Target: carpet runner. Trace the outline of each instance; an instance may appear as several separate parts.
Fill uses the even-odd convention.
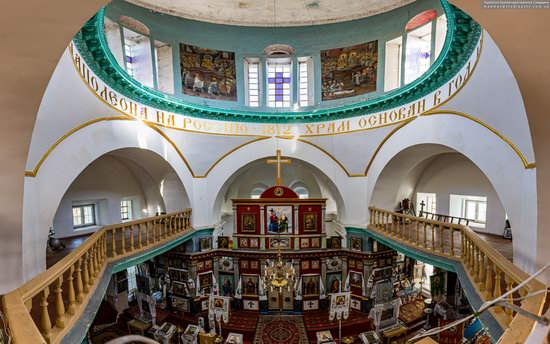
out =
[[[276,316],[264,315],[259,317],[255,333],[253,344],[307,344],[309,343],[303,320],[301,316],[292,316],[288,315]]]

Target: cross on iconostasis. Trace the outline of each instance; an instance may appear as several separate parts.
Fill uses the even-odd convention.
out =
[[[281,164],[291,164],[291,159],[283,159],[281,154],[281,150],[277,149],[276,154],[276,159],[267,159],[267,164],[276,164],[276,185],[279,186],[281,185],[281,178],[282,173],[281,168]]]

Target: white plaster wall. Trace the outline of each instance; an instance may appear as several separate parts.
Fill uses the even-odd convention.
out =
[[[149,216],[148,206],[152,204],[155,209],[157,204],[164,209],[164,203],[158,187],[156,193],[152,192],[145,193],[143,189],[154,188],[153,180],[149,179],[145,185],[133,176],[133,172],[118,159],[112,156],[106,155],[93,162],[83,171],[71,185],[63,197],[60,203],[53,220],[53,226],[57,237],[67,237],[85,234],[95,231],[102,226],[121,222],[121,214],[120,203],[123,198],[133,198],[132,211],[133,220]],[[82,201],[98,202],[102,205],[97,212],[96,220],[97,226],[87,227],[75,230],[73,228],[72,208],[73,203]]]
[[[474,230],[497,235],[502,235],[504,227],[506,214],[501,202],[494,188],[482,171],[469,160],[460,154],[454,153],[438,155],[426,168],[419,179],[413,194],[416,199],[417,192],[436,193],[437,213],[442,214],[450,214],[450,194],[460,195],[481,196],[487,197],[487,215],[485,228],[477,228],[473,227]]]

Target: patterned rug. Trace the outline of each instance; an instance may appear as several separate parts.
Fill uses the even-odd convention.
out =
[[[303,321],[301,316],[292,316],[288,315],[276,316],[270,316],[268,315],[259,317],[254,338],[253,344],[307,344],[309,343]]]

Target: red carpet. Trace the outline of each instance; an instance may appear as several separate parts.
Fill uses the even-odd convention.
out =
[[[308,344],[307,334],[305,330],[304,324],[301,316],[293,316],[286,315],[282,316],[260,316],[257,323],[256,332],[254,339],[253,344]]]

